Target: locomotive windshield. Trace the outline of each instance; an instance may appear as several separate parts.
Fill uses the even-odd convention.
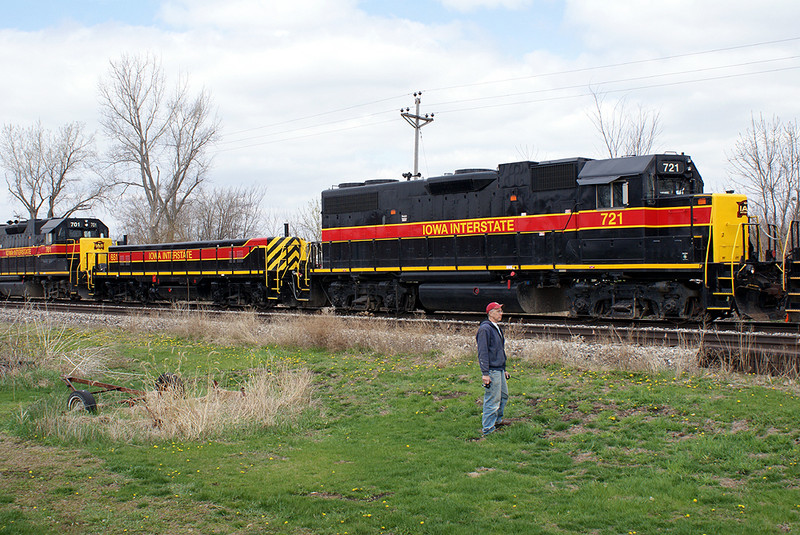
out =
[[[661,197],[687,195],[693,193],[692,181],[688,178],[672,176],[668,177],[651,174],[648,174],[646,178],[647,190],[647,197],[651,199]]]
[[[658,192],[659,196],[676,195],[682,195],[690,193],[690,185],[689,181],[683,178],[673,177],[668,178],[660,177],[658,179]]]
[[[108,237],[108,230],[107,226],[97,219],[78,219],[65,218],[48,220],[42,228],[42,233],[45,234],[45,244],[74,242],[82,238],[103,238]]]

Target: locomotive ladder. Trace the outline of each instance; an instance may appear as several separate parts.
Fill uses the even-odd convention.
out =
[[[711,290],[711,295],[715,298],[724,298],[727,302],[727,306],[707,306],[707,310],[730,310],[734,304],[735,296],[735,290],[734,286],[735,272],[733,248],[738,241],[740,233],[744,238],[744,230],[741,224],[737,226],[736,236],[733,242],[731,253],[730,270],[727,269],[727,263],[720,263],[721,268],[715,269],[711,275],[709,273],[709,263],[712,252],[712,240],[714,224],[713,213],[709,225],[708,240],[706,246],[704,268],[704,283],[705,287]],[[714,264],[719,261],[715,257]]]
[[[720,271],[717,277],[718,291],[712,294],[716,296],[728,296],[733,301],[735,301],[736,296],[735,279],[736,279],[737,265],[740,269],[743,265],[745,256],[743,256],[741,261],[736,259],[735,254],[736,245],[741,237],[742,243],[742,251],[746,254],[749,245],[745,229],[749,229],[752,236],[752,228],[756,229],[756,239],[758,243],[756,251],[760,250],[760,242],[758,233],[759,224],[757,220],[746,223],[738,224],[735,237],[731,245],[730,258],[730,269],[729,274],[722,274],[727,272],[727,261],[725,264],[725,271]],[[711,246],[711,241],[709,238],[709,249]],[[754,260],[758,261],[758,255]],[[760,254],[756,252],[756,255]]]
[[[735,289],[734,285],[736,266],[736,262],[734,250],[741,234],[742,240],[746,239],[744,230],[746,225],[738,224],[736,230],[736,235],[731,245],[730,260],[730,275],[723,275],[723,271],[719,273],[718,278],[719,292],[714,292],[714,295],[730,296],[731,300],[735,299]],[[745,243],[744,249],[746,252],[747,248]]]
[[[70,296],[74,296],[78,294],[76,288],[80,281],[80,274],[79,270],[80,262],[80,253],[79,240],[68,239],[67,244],[67,258],[69,278],[69,286],[68,291]],[[70,246],[72,246],[72,249],[70,253]]]
[[[800,221],[795,220],[791,222],[784,249],[784,289],[786,293],[787,299],[785,306],[786,313],[792,316],[800,315]]]

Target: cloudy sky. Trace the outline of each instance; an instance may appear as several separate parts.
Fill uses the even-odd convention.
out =
[[[603,144],[589,117],[593,106],[590,87],[604,94],[610,105],[623,98],[628,108],[658,111],[662,129],[654,150],[683,152],[692,155],[711,192],[730,187],[728,158],[739,135],[747,131],[752,113],[794,121],[800,114],[800,29],[800,2],[789,0],[675,0],[671,1],[593,0],[199,0],[0,0],[0,123],[30,126],[38,120],[52,130],[70,121],[83,121],[90,131],[99,131],[98,83],[107,75],[109,63],[124,54],[156,54],[171,80],[187,74],[192,88],[211,93],[223,129],[221,141],[215,146],[211,180],[218,185],[261,184],[267,187],[266,209],[283,212],[305,204],[332,184],[376,178],[398,178],[413,168],[413,130],[400,116],[400,108],[413,107],[413,91],[423,91],[422,112],[435,114],[435,121],[422,130],[420,172],[432,177],[458,168],[487,167],[510,161],[604,156]],[[14,208],[3,187],[0,205],[6,213]]]

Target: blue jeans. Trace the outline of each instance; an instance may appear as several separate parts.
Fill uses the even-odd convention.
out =
[[[502,421],[505,406],[508,398],[508,394],[507,383],[504,370],[492,369],[488,372],[491,379],[490,386],[485,389],[483,406],[482,425],[482,430],[485,435],[495,430],[495,423]]]

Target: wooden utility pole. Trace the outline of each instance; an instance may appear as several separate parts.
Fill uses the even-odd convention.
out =
[[[415,130],[414,161],[414,167],[413,174],[404,172],[403,176],[408,179],[421,177],[418,168],[419,145],[420,129],[434,120],[433,118],[434,114],[425,114],[425,116],[420,116],[421,91],[414,93],[415,101],[415,114],[410,113],[410,108],[400,109],[401,115]]]

